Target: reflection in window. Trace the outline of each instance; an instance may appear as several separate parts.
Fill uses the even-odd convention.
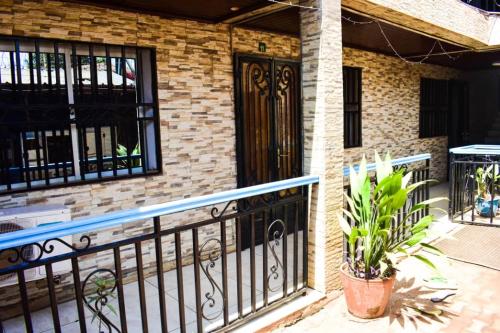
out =
[[[99,45],[95,44],[47,42],[43,40],[13,39],[0,40],[0,192],[103,178],[158,172],[158,136],[156,122],[156,106],[153,95],[154,55],[152,49]]]

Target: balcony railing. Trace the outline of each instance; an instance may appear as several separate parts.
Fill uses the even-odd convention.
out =
[[[452,222],[500,227],[500,219],[497,215],[500,199],[499,195],[500,189],[500,146],[496,145],[472,145],[470,146],[458,147],[450,149],[450,158],[449,217]]]
[[[461,1],[470,5],[486,11],[493,12],[500,12],[500,1],[496,0],[463,0]]]
[[[99,331],[110,332],[163,331],[196,331],[229,330],[293,298],[304,294],[307,283],[307,247],[308,187],[320,180],[315,176],[302,177],[112,213],[65,223],[56,223],[0,235],[0,282],[5,278],[15,279],[15,284],[1,288],[0,331],[24,325],[27,332],[36,332],[46,329],[63,332],[71,329],[82,332]],[[43,280],[28,282],[27,273],[33,269],[43,269]],[[57,275],[56,266],[65,262],[70,269]],[[54,247],[63,245],[65,253],[54,255]],[[138,224],[139,228],[130,235],[127,231]],[[49,317],[51,327],[42,327]],[[44,312],[46,320],[39,320]]]

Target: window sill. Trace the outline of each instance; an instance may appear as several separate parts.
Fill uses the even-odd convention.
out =
[[[6,185],[0,185],[0,196],[9,194],[33,191],[48,190],[65,187],[78,186],[103,182],[118,181],[131,178],[147,177],[161,174],[161,170],[151,170],[144,173],[141,167],[131,168],[132,172],[130,175],[127,169],[123,169],[117,170],[117,175],[113,176],[113,171],[105,171],[101,173],[101,178],[98,178],[97,172],[94,172],[85,174],[85,179],[80,179],[75,176],[67,176],[67,182],[64,182],[64,177],[52,178],[50,180],[50,184],[46,185],[45,180],[37,180],[31,182],[31,186],[29,189],[26,182],[12,184],[10,190],[8,190]]]

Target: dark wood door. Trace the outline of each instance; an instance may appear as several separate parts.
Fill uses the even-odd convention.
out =
[[[244,55],[235,55],[235,87],[237,134],[237,157],[238,187],[246,187],[301,176],[303,172],[302,161],[302,121],[300,103],[300,62],[289,60],[285,60]],[[247,247],[250,241],[249,223],[242,223],[243,236],[243,246]],[[255,238],[257,242],[261,242],[263,233],[262,224],[257,221]],[[297,193],[298,189],[293,189],[277,194],[281,197]],[[293,220],[289,219],[287,223],[292,231]],[[276,216],[285,212],[278,213],[274,212]]]

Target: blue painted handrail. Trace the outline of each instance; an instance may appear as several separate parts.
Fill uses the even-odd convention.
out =
[[[453,154],[466,155],[500,155],[500,145],[481,145],[477,144],[475,145],[471,145],[459,147],[457,147],[449,149],[449,152]]]
[[[429,160],[431,159],[431,154],[427,153],[423,154],[420,154],[401,158],[395,159],[392,160],[392,165],[395,166],[403,165],[420,161]],[[372,171],[376,170],[376,164],[374,163],[368,163],[367,166],[367,171]],[[350,174],[350,170],[349,166],[345,166],[343,170],[344,177],[345,176],[349,176]],[[357,173],[359,170],[359,165],[354,165],[353,167]]]
[[[138,221],[158,216],[171,214],[193,209],[209,206],[253,196],[279,191],[290,188],[314,184],[319,183],[319,177],[310,175],[238,189],[232,190],[165,203],[147,206],[106,214],[96,217],[87,218],[65,223],[60,223],[26,229],[4,234],[0,234],[0,250],[34,243],[56,238],[100,230]]]

